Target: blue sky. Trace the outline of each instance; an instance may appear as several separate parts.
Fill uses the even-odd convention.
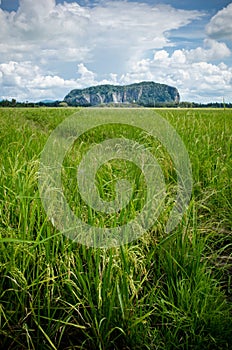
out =
[[[187,1],[181,0],[108,1],[104,0],[95,1],[83,0],[76,1],[46,0],[35,1],[29,0],[0,0],[0,98],[15,98],[22,101],[38,101],[44,99],[62,99],[71,89],[106,83],[123,85],[146,80],[169,84],[178,88],[182,100],[201,102],[222,101],[232,102],[232,2],[224,0]]]

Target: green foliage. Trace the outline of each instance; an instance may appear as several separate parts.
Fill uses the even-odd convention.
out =
[[[230,276],[232,252],[231,221],[232,140],[231,135],[232,112],[228,110],[159,110],[160,114],[169,120],[182,138],[188,150],[192,165],[194,182],[193,195],[189,208],[176,230],[167,235],[164,231],[169,209],[165,210],[154,227],[137,241],[119,248],[112,248],[107,250],[87,248],[69,240],[58,232],[49,221],[42,207],[37,186],[39,157],[50,133],[62,120],[77,110],[72,108],[6,109],[0,111],[1,168],[0,201],[1,220],[0,229],[0,349],[60,349],[112,350],[117,349],[232,349],[231,282]],[[81,205],[76,196],[75,180],[76,166],[81,157],[91,145],[113,135],[135,137],[148,147],[157,157],[161,163],[167,185],[167,193],[171,196],[175,180],[172,173],[172,168],[164,150],[154,140],[143,134],[127,129],[114,129],[105,127],[101,133],[99,129],[91,130],[77,142],[64,161],[64,190],[74,211]],[[111,162],[100,169],[98,185],[103,197],[113,193],[115,176],[119,174],[131,179],[135,176],[134,184],[137,188],[137,195],[143,191],[144,184],[138,169]],[[97,217],[87,208],[80,213],[94,224],[99,219],[103,225],[113,224],[107,217]],[[105,113],[128,113],[120,110],[101,110]],[[117,217],[119,223],[129,218],[125,212],[125,216]],[[87,112],[94,114],[94,108]],[[147,113],[144,108],[140,113]]]

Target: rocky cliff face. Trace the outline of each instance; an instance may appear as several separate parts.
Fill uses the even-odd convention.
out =
[[[178,90],[174,87],[163,84],[152,82],[142,82],[134,84],[122,86],[107,85],[103,85],[95,86],[83,89],[76,89],[71,91],[63,100],[71,106],[96,106],[101,104],[118,103],[129,103],[135,103],[139,105],[149,106],[153,106],[158,103],[179,103],[180,97]]]

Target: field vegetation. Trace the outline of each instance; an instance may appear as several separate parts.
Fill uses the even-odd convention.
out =
[[[136,241],[108,249],[90,248],[68,239],[51,224],[42,205],[38,188],[38,172],[41,153],[49,136],[58,124],[78,110],[74,108],[5,108],[0,110],[1,165],[0,202],[1,221],[0,226],[0,349],[64,350],[79,349],[92,350],[135,349],[232,349],[232,190],[232,110],[214,109],[162,109],[157,112],[169,121],[181,137],[189,154],[193,175],[193,190],[189,206],[180,223],[170,234],[164,232],[171,206],[176,183],[176,175],[169,156],[163,146],[144,133],[120,126],[98,128],[91,130],[78,139],[64,160],[62,176],[65,194],[73,211],[89,224],[104,227],[116,226],[126,222],[135,216],[137,211],[141,209],[146,191],[144,179],[138,168],[129,162],[112,161],[101,167],[97,176],[99,192],[104,200],[110,200],[115,194],[115,178],[126,177],[133,183],[134,195],[129,210],[121,211],[119,215],[104,215],[95,212],[84,203],[78,194],[76,179],[76,167],[82,156],[93,143],[97,143],[108,137],[120,136],[134,138],[147,147],[159,160],[165,179],[168,195],[164,210],[153,227]],[[124,113],[125,119],[129,110],[112,109],[102,110],[97,113]],[[95,109],[86,109],[85,113],[95,114]],[[141,109],[141,114],[148,112]]]

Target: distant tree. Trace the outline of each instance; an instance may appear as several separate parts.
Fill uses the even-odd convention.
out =
[[[16,99],[12,98],[11,102],[11,106],[14,107],[15,107],[17,102]]]
[[[9,107],[10,105],[10,101],[8,101],[7,99],[2,101],[2,106],[5,107]]]

